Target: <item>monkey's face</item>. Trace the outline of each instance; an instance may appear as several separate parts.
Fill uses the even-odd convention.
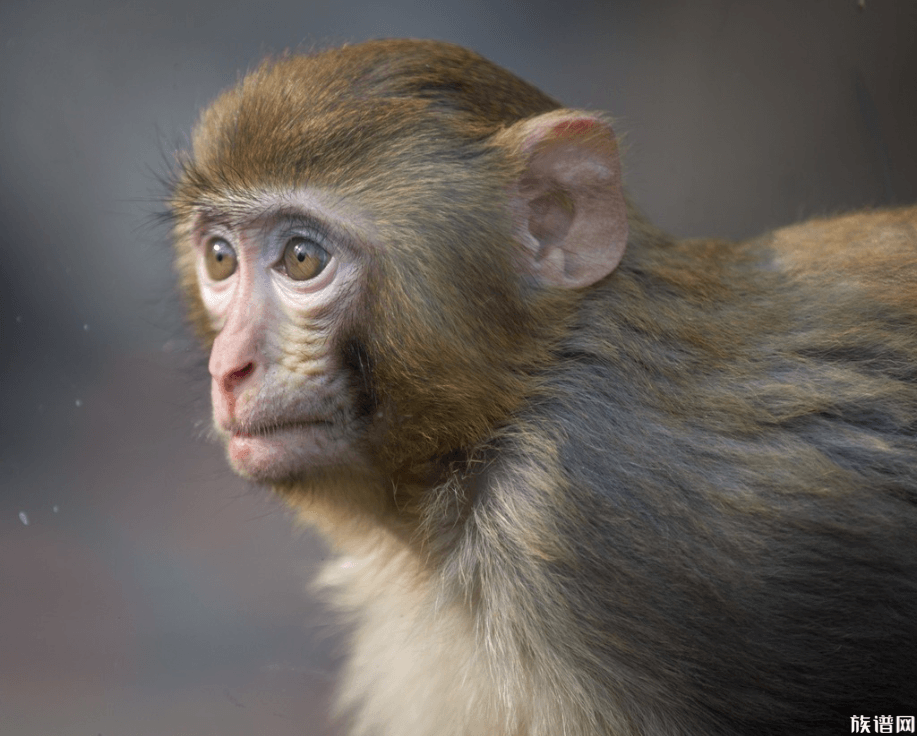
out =
[[[484,441],[516,411],[539,383],[538,372],[548,364],[583,289],[612,272],[624,251],[627,223],[614,134],[600,119],[574,111],[554,110],[556,104],[525,84],[511,101],[481,91],[463,76],[468,53],[460,51],[450,77],[430,86],[428,60],[401,43],[406,54],[377,62],[345,50],[269,63],[218,99],[204,114],[194,134],[193,156],[185,158],[172,202],[179,270],[197,325],[211,347],[210,367],[215,431],[226,443],[231,464],[242,475],[274,485],[363,470],[398,477]],[[479,59],[501,81],[494,89],[510,89],[521,82]],[[405,64],[400,82],[390,63]]]
[[[364,417],[358,415],[353,376],[342,363],[341,335],[355,307],[364,264],[351,236],[356,217],[348,216],[350,234],[337,224],[342,220],[314,193],[305,192],[293,197],[267,197],[251,203],[243,211],[224,203],[198,212],[188,246],[203,307],[215,336],[209,361],[214,430],[226,445],[230,463],[239,474],[261,482],[276,482],[336,466],[352,466],[364,463],[356,438],[362,434]]]

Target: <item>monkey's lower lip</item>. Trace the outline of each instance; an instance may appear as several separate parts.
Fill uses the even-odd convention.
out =
[[[338,433],[333,422],[323,420],[287,422],[244,427],[244,431],[237,427],[225,438],[228,459],[236,472],[252,480],[269,483],[279,479],[297,476],[324,465],[340,464],[347,455],[348,445]]]

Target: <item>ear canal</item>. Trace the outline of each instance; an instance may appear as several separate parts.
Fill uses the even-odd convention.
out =
[[[622,188],[618,147],[612,129],[599,118],[580,112],[564,110],[548,113],[519,123],[503,133],[513,137],[518,151],[526,160],[525,168],[517,183],[514,206],[517,228],[525,242],[530,271],[543,285],[570,288],[588,287],[608,275],[616,268],[624,253],[628,234],[627,210]]]

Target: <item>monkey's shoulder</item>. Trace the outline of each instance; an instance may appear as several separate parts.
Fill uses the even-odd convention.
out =
[[[863,320],[879,312],[917,318],[917,207],[874,210],[811,220],[781,228],[742,243],[703,238],[664,243],[636,256],[638,267],[651,275],[652,283],[666,288],[650,288],[656,299],[660,293],[670,294],[679,301],[709,311],[710,305],[742,302],[748,310],[782,324],[788,317],[794,322],[801,312],[844,320],[856,312]]]
[[[827,287],[833,285],[859,294],[866,299],[917,314],[917,206],[906,208],[868,211],[831,218],[817,219],[777,230],[767,237],[767,247],[772,249],[775,269],[802,284]]]
[[[865,242],[872,242],[876,237],[887,238],[889,244],[896,242],[909,243],[913,246],[917,241],[917,205],[906,207],[888,208],[858,211],[830,217],[813,218],[803,222],[776,229],[773,234],[781,243],[792,244],[801,243],[829,245],[834,247]]]

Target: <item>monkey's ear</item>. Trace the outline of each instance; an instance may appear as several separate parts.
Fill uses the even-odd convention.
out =
[[[520,122],[500,133],[501,143],[512,146],[525,162],[513,196],[513,206],[517,229],[525,246],[530,271],[543,285],[576,288],[590,286],[613,271],[623,256],[628,236],[627,211],[622,187],[618,146],[611,128],[598,117],[583,112],[559,110]]]

